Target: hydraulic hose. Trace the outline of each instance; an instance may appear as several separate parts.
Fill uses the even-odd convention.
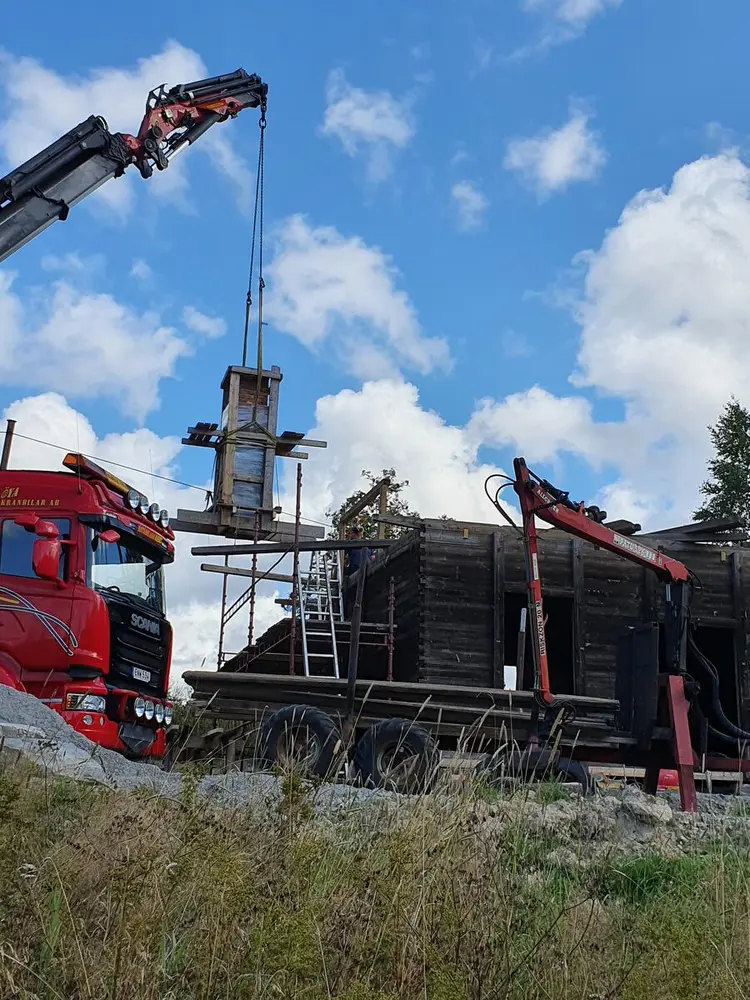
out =
[[[698,647],[692,634],[688,634],[687,652],[693,663],[699,667],[708,683],[704,683],[699,677],[700,686],[698,700],[702,711],[709,723],[709,728],[713,735],[727,742],[733,743],[738,740],[750,742],[750,731],[743,730],[728,719],[721,704],[719,693],[719,677],[716,668]]]

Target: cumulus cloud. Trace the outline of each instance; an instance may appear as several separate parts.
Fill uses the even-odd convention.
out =
[[[138,130],[149,91],[163,83],[173,86],[210,75],[197,52],[169,40],[160,52],[137,61],[135,66],[94,68],[83,75],[62,75],[34,59],[0,52],[0,91],[4,96],[5,117],[0,118],[0,155],[11,168],[25,161],[92,114],[104,116],[111,130],[132,133]],[[243,206],[247,205],[250,172],[227,136],[214,130],[194,146],[210,159],[214,167],[232,183]],[[156,171],[146,186],[155,196],[169,199],[187,207],[188,169],[190,154],[175,160],[166,172]],[[125,176],[103,186],[93,197],[94,204],[98,198],[123,215],[131,209],[135,186],[141,180],[129,171]]]
[[[567,188],[573,183],[593,180],[599,175],[607,160],[607,155],[598,133],[589,127],[590,115],[580,106],[573,105],[569,120],[557,129],[545,128],[533,136],[512,139],[508,144],[504,161],[505,168],[519,174],[522,180],[536,192],[541,199]]]
[[[158,403],[158,388],[160,380],[173,374],[177,359],[191,351],[190,345],[170,327],[163,325],[154,313],[141,314],[106,294],[81,291],[65,280],[56,281],[48,288],[37,290],[23,301],[13,288],[14,274],[0,271],[0,383],[34,389],[52,389],[80,398],[103,397],[114,401],[130,416],[142,417]]]
[[[408,101],[397,99],[387,91],[369,91],[352,86],[340,68],[330,72],[326,90],[326,106],[322,128],[323,135],[337,138],[348,155],[352,157],[362,154],[366,157],[368,178],[373,184],[385,180],[392,171],[394,154],[410,142],[414,134],[414,124]]]
[[[750,169],[734,154],[702,158],[679,169],[668,188],[643,191],[633,198],[599,248],[578,257],[585,274],[582,297],[575,311],[582,328],[578,366],[570,381],[576,386],[616,400],[625,408],[625,419],[603,423],[597,420],[584,396],[555,397],[537,388],[495,404],[486,402],[475,417],[472,429],[486,442],[509,443],[525,450],[530,460],[568,451],[601,466],[609,462],[620,474],[609,489],[608,510],[618,516],[614,501],[619,500],[644,523],[687,520],[695,507],[710,447],[706,426],[714,422],[730,395],[750,401]]]
[[[451,189],[451,196],[456,214],[459,229],[465,232],[473,231],[481,227],[489,202],[476,184],[467,180],[462,180],[455,183]]]
[[[427,517],[450,516],[458,519],[494,522],[496,515],[484,494],[483,483],[487,476],[497,470],[481,463],[478,457],[478,443],[467,429],[446,423],[438,413],[424,409],[420,404],[418,390],[414,385],[399,381],[381,380],[365,383],[359,391],[347,390],[321,398],[316,406],[316,423],[309,436],[329,441],[326,454],[305,467],[303,492],[305,515],[322,520],[329,509],[335,509],[351,492],[361,487],[361,469],[377,472],[393,466],[400,476],[410,481],[405,496],[412,507]],[[292,474],[288,471],[286,509],[291,506]]]
[[[424,373],[449,367],[450,362],[448,346],[443,339],[424,336],[414,307],[405,291],[397,287],[398,273],[389,257],[376,247],[368,246],[360,237],[343,235],[332,227],[314,227],[304,217],[297,215],[287,219],[276,233],[276,253],[267,271],[270,285],[266,314],[279,329],[294,336],[312,350],[332,350],[340,355],[354,375],[364,378],[390,375],[405,367]]]

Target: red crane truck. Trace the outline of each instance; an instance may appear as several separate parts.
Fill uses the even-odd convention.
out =
[[[167,512],[129,485],[81,455],[70,453],[63,460],[66,471],[0,471],[0,682],[34,695],[61,715],[75,729],[98,744],[134,757],[162,757],[166,748],[166,730],[173,716],[168,698],[172,630],[165,616],[163,567],[174,559],[174,536]]]

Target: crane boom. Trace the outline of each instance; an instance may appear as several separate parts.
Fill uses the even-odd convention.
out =
[[[520,502],[526,556],[530,611],[533,621],[532,629],[535,667],[535,688],[540,699],[549,706],[555,700],[550,688],[545,618],[538,560],[538,539],[535,516],[557,528],[616,554],[653,572],[667,585],[665,611],[665,646],[668,672],[683,675],[686,667],[687,627],[691,574],[684,564],[638,541],[617,532],[603,524],[607,514],[598,508],[571,501],[568,494],[536,476],[528,468],[523,458],[515,458],[514,463],[515,478],[512,484]]]
[[[57,220],[65,221],[71,207],[111,179],[120,176],[133,164],[147,180],[155,168],[165,170],[173,156],[196,140],[215,124],[233,117],[246,108],[260,108],[264,124],[268,87],[259,77],[239,69],[232,73],[167,88],[160,86],[148,94],[145,114],[136,135],[111,133],[103,117],[92,115],[0,180],[0,263]]]

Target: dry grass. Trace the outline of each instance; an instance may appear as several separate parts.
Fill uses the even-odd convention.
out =
[[[288,778],[281,803],[269,809],[220,814],[196,799],[189,780],[180,801],[172,802],[45,778],[29,766],[8,759],[0,769],[0,998],[125,1000],[249,998],[489,1000],[493,998],[720,1000],[750,996],[750,860],[726,841],[702,846],[702,852],[671,860],[648,856],[562,871],[548,861],[555,834],[531,834],[521,826],[491,827],[478,821],[470,802],[454,801],[448,809],[435,796],[386,813],[374,824],[372,813],[351,813],[334,821],[316,819],[298,782]]]

